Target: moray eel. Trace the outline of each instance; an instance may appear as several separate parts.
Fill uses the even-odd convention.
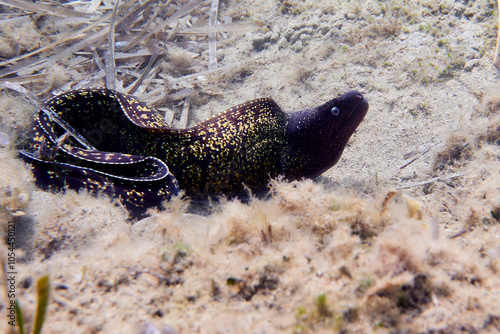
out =
[[[368,103],[361,93],[353,90],[316,107],[292,113],[284,113],[275,101],[268,98],[257,99],[236,106],[190,128],[184,129],[171,129],[157,111],[132,96],[105,89],[87,89],[64,93],[49,100],[36,116],[30,139],[20,155],[30,162],[36,183],[45,190],[60,190],[66,187],[77,190],[86,189],[94,193],[104,193],[118,198],[130,209],[139,209],[158,205],[183,190],[189,196],[227,195],[231,197],[243,193],[246,187],[252,190],[261,190],[267,187],[270,179],[282,176],[289,181],[317,177],[337,163],[349,139],[367,113]]]

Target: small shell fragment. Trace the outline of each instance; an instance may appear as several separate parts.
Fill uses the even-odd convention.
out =
[[[0,147],[7,147],[9,145],[10,139],[10,138],[6,133],[0,132]]]
[[[30,197],[29,193],[28,193],[19,187],[12,187],[11,192],[11,196],[6,203],[2,205],[7,208],[12,216],[20,216],[25,215],[24,209],[27,208],[29,201]]]
[[[410,218],[414,218],[422,221],[423,215],[422,209],[423,203],[417,200],[407,196],[405,196],[406,204]]]

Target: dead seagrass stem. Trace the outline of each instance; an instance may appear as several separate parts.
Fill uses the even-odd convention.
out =
[[[499,67],[500,63],[500,0],[497,0],[498,16],[498,25],[497,40],[495,56],[493,62],[494,66],[498,69],[500,69]]]

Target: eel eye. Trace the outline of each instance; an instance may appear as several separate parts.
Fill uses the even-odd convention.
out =
[[[339,108],[335,106],[335,108],[334,106],[331,110],[331,114],[334,116],[338,116],[340,114],[340,110]]]

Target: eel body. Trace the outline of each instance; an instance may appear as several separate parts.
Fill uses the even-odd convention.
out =
[[[45,190],[59,190],[67,187],[78,190],[85,189],[95,193],[101,192],[117,197],[130,208],[142,208],[158,205],[183,190],[187,195],[219,195],[238,196],[247,187],[253,190],[265,190],[270,179],[282,176],[289,180],[317,177],[338,161],[349,139],[368,111],[368,103],[361,93],[353,90],[317,107],[292,113],[284,113],[273,99],[265,98],[253,100],[229,109],[188,129],[172,129],[156,111],[134,97],[105,89],[89,89],[67,92],[48,101],[45,108],[39,111],[36,117],[28,145],[19,153],[31,163],[36,183]]]

